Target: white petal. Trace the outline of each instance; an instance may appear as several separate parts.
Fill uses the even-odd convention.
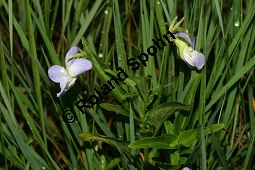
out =
[[[195,67],[193,66],[195,66],[193,59],[193,57],[192,59],[188,52],[184,52],[183,56],[183,60],[191,66]]]
[[[66,89],[68,81],[68,79],[66,79],[62,81],[61,80],[60,85],[61,90],[58,94],[57,92],[57,97],[59,97],[63,95],[67,90]]]
[[[188,45],[193,46],[192,42],[188,34],[187,34],[183,32],[180,32],[176,33],[176,35],[185,41]]]
[[[75,78],[69,77],[69,79],[65,81],[61,82],[60,81],[60,86],[61,90],[57,95],[57,97],[59,97],[66,93],[74,84],[76,79],[76,76]]]
[[[185,167],[181,170],[190,170],[190,168],[189,167]]]
[[[57,95],[57,97],[59,97],[66,93],[75,83],[76,78],[73,78],[69,77],[68,80],[60,82],[60,86],[61,90]]]
[[[66,65],[67,70],[68,74],[72,77],[75,77],[82,73],[91,69],[92,69],[92,65],[91,61],[81,58],[77,58],[79,59],[73,59],[67,62]]]
[[[51,80],[55,82],[60,82],[64,80],[67,80],[68,78],[68,74],[66,70],[62,67],[58,65],[55,65],[51,67],[48,70],[48,75]]]
[[[190,52],[192,53],[192,59],[196,68],[199,70],[204,66],[205,62],[205,56],[201,53],[194,50],[195,51]]]
[[[73,58],[73,55],[77,53],[78,53],[78,47],[75,46],[71,48],[67,53],[65,58],[65,62],[66,62],[72,58]]]

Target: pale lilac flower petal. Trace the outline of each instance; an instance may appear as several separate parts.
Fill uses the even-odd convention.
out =
[[[195,49],[195,41],[196,41],[194,37],[193,36],[191,41],[192,43],[192,48]]]
[[[81,58],[77,58],[79,59],[73,59],[67,62],[66,65],[67,70],[68,74],[72,77],[75,77],[82,73],[91,69],[92,69],[92,65],[91,61]]]
[[[181,170],[190,170],[190,168],[189,167],[185,167]]]
[[[192,59],[196,68],[199,70],[204,66],[205,62],[205,56],[201,53],[194,50],[190,53],[192,53]]]
[[[51,67],[48,70],[48,75],[50,79],[54,82],[60,83],[59,82],[63,81],[63,79],[68,79],[68,74],[66,70],[64,70],[66,69],[58,65],[55,65]]]
[[[183,60],[190,65],[190,66],[195,67],[195,64],[193,58],[188,54],[190,53],[184,52],[183,56]]]
[[[78,53],[78,48],[76,47],[72,47],[68,52],[65,57],[66,69],[60,66],[56,65],[53,66],[48,69],[48,75],[51,80],[60,84],[61,91],[58,94],[57,92],[57,97],[59,97],[66,93],[70,88],[74,85],[78,75],[92,68],[92,63],[88,60],[80,58],[76,58],[72,56],[77,53]]]
[[[66,89],[68,81],[68,79],[64,79],[60,82],[60,86],[61,90],[58,94],[57,92],[57,97],[59,97],[63,95],[67,90]]]
[[[175,34],[177,35],[177,36],[185,41],[188,45],[193,46],[192,43],[191,39],[190,39],[189,35],[183,32],[179,32]]]
[[[65,62],[69,61],[72,57],[73,59],[73,55],[77,53],[78,53],[78,47],[75,46],[71,48],[67,53],[65,58]]]

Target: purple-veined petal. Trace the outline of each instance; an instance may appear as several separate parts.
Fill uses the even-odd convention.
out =
[[[194,61],[193,58],[191,58],[190,54],[187,52],[183,52],[183,60],[190,65],[190,66],[195,67]]]
[[[82,73],[91,69],[92,69],[92,65],[91,61],[81,58],[77,58],[79,59],[73,59],[67,62],[66,65],[67,70],[68,74],[72,77],[75,77]]]
[[[78,53],[78,47],[74,46],[75,47],[71,47],[71,48],[67,53],[65,58],[65,62],[66,62],[72,58],[73,58],[73,55],[77,53]]]
[[[64,80],[67,80],[68,78],[68,74],[66,70],[64,70],[66,69],[58,65],[55,65],[51,67],[48,70],[48,75],[50,79],[54,82],[60,82]]]
[[[191,39],[190,39],[189,35],[183,32],[179,32],[175,34],[177,35],[177,36],[185,41],[188,45],[193,46],[192,43]]]
[[[196,68],[199,70],[204,66],[205,62],[205,56],[201,53],[194,50],[190,53],[192,53],[192,59]]]

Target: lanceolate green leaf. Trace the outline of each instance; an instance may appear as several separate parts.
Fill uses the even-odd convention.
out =
[[[176,149],[178,145],[178,136],[169,134],[165,135],[164,135],[157,137],[149,137],[141,139],[132,143],[128,145],[128,147],[133,148],[148,148],[165,149]]]
[[[179,110],[179,111],[182,110],[188,111],[190,107],[187,105],[182,104],[177,102],[168,102],[170,103],[165,103],[157,106],[155,107],[146,114],[146,118],[145,119],[150,123],[156,127],[154,134],[156,134],[158,130],[167,118],[175,112]]]
[[[191,129],[193,130],[188,130],[180,133],[179,136],[179,144],[187,147],[190,146],[191,143],[195,141],[198,135],[200,134],[198,130],[196,129]],[[224,124],[220,123],[222,124],[216,124],[208,126],[204,128],[204,134],[205,136],[218,131],[222,129],[224,126]]]
[[[121,106],[108,103],[101,103],[100,106],[101,107],[106,110],[114,112],[125,116],[130,117],[129,112],[123,109]],[[135,117],[134,118],[134,119],[139,121],[139,119]]]
[[[149,137],[141,139],[130,144],[129,145],[130,148],[147,148],[166,149],[175,149],[179,147],[180,146],[184,146],[189,147],[196,141],[199,134],[199,133],[197,129],[192,129],[194,130],[190,130],[182,132],[178,135],[174,135],[170,134],[164,135],[157,137]],[[220,130],[224,127],[224,124],[215,124],[209,126],[204,129],[205,135],[208,135],[212,133],[216,132]]]
[[[125,141],[120,140],[113,138],[101,135],[88,133],[83,133],[78,136],[81,138],[87,140],[97,140],[102,141],[108,144],[119,147],[119,149],[122,149],[125,153],[129,155],[129,150],[127,146],[128,143]]]

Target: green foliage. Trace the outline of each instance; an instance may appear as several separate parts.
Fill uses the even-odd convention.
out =
[[[171,149],[176,149],[180,147],[181,146],[189,147],[195,142],[196,144],[196,139],[198,138],[198,134],[199,134],[197,129],[192,129],[194,130],[189,130],[182,132],[177,135],[178,134],[167,134],[157,137],[149,137],[141,139],[133,143],[129,144],[129,147],[134,148],[144,148]],[[205,135],[212,134],[210,133],[216,132],[222,129],[225,126],[222,124],[214,124],[216,125],[211,125],[208,127],[204,129],[205,133]]]
[[[254,100],[255,32],[254,0],[241,1],[197,0],[190,1],[162,0],[119,1],[115,0],[72,0],[66,1],[54,0],[21,0],[17,1],[7,0],[0,0],[0,142],[0,169],[127,169],[179,169],[187,166],[193,169],[252,169],[254,165],[254,139],[255,135]],[[171,42],[158,51],[156,56],[149,56],[147,66],[140,63],[139,70],[133,71],[127,63],[132,58],[139,62],[138,56],[153,44],[153,40],[161,37],[169,30],[187,32],[196,40],[195,49],[206,56],[206,64],[200,71],[188,66],[180,57],[176,45]],[[80,53],[75,57],[82,57],[92,61],[93,69],[79,76],[74,86],[61,98],[57,98],[56,94],[59,90],[59,84],[53,83],[47,76],[47,69],[54,64],[63,65],[66,52],[74,45],[79,45]],[[110,78],[118,74],[118,67],[122,68],[129,76],[113,89],[102,101],[83,113],[76,107],[75,102],[95,94],[94,88],[100,89]],[[76,118],[75,122],[67,125],[61,117],[66,109],[71,110]]]

